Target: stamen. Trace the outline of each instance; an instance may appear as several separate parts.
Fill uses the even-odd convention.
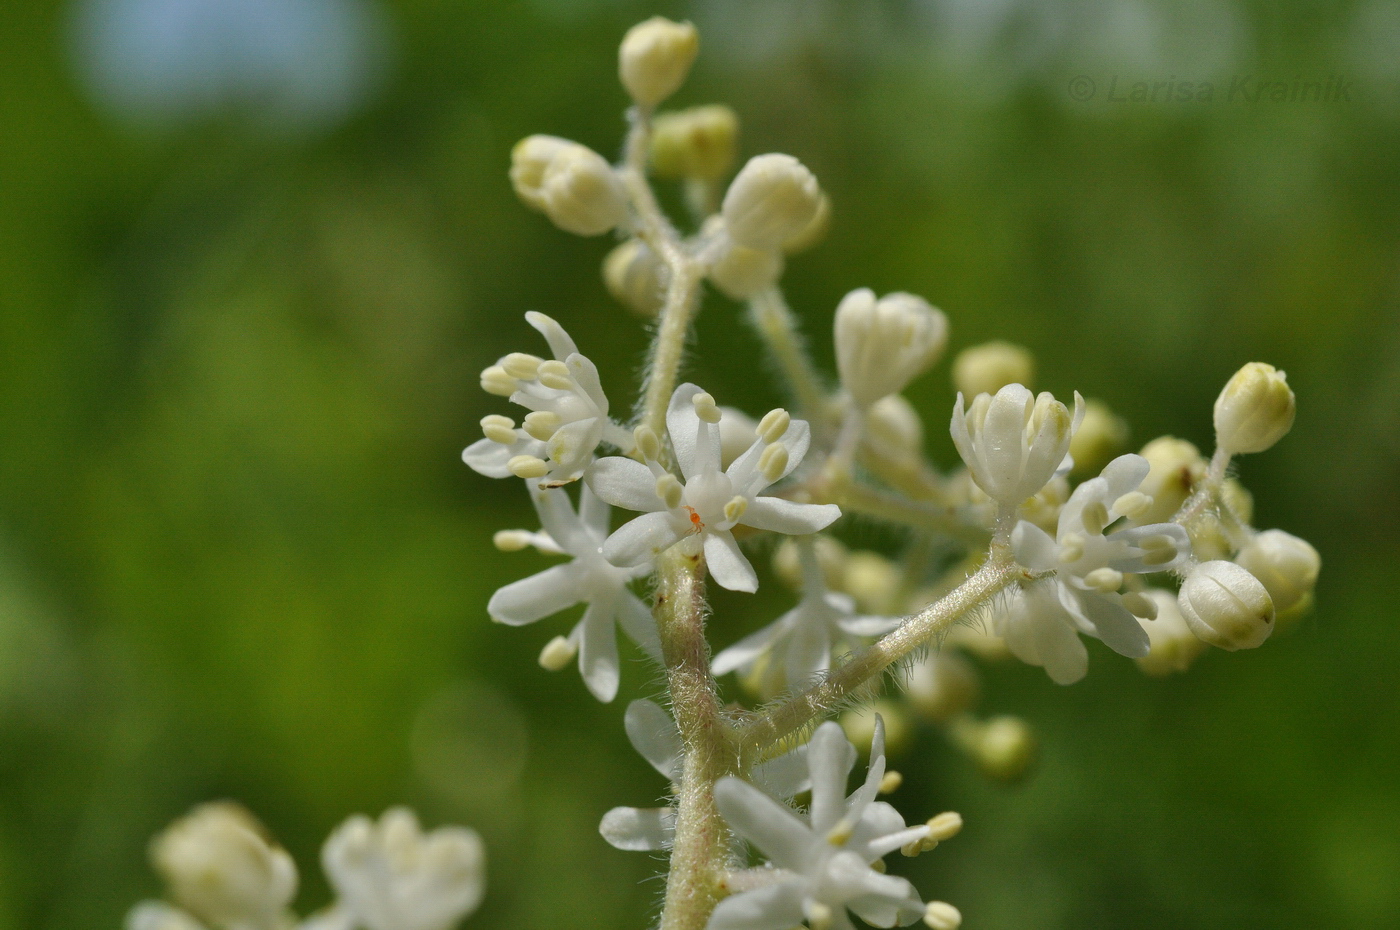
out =
[[[770,444],[779,440],[786,432],[791,422],[790,414],[782,408],[776,408],[768,412],[759,423],[757,434],[764,442]]]
[[[511,445],[516,442],[515,423],[509,417],[493,414],[482,418],[480,424],[483,432],[487,439],[502,445]]]
[[[524,353],[515,352],[507,355],[501,362],[501,366],[510,377],[522,380],[534,380],[542,361],[539,357]]]
[[[511,458],[507,463],[507,469],[517,477],[528,479],[541,478],[548,474],[549,468],[545,461],[535,456],[527,455],[519,455]]]
[[[549,671],[560,671],[571,663],[577,654],[577,647],[568,639],[562,636],[556,636],[546,644],[539,656],[538,660],[541,667]]]
[[[548,441],[557,431],[563,422],[560,415],[552,411],[533,411],[525,416],[523,423],[523,428],[531,437],[541,441]]]
[[[572,390],[575,386],[565,363],[555,360],[550,360],[542,363],[538,369],[537,376],[540,384],[548,388],[566,391]]]
[[[733,523],[737,522],[744,514],[748,508],[749,502],[745,496],[741,495],[736,495],[724,506],[724,513],[726,521]]]
[[[1155,620],[1159,611],[1156,602],[1139,592],[1129,592],[1123,595],[1122,602],[1124,607],[1135,616],[1147,620]]]
[[[1135,520],[1147,511],[1153,505],[1153,498],[1140,491],[1132,491],[1118,498],[1113,505],[1113,510],[1117,513],[1130,519]]]
[[[767,446],[761,454],[759,459],[758,466],[760,473],[770,482],[776,481],[781,478],[787,467],[790,456],[786,447],[781,441]]]
[[[530,546],[534,534],[525,530],[516,529],[512,530],[502,530],[495,533],[493,537],[493,543],[496,549],[502,552],[512,552],[521,551]]]
[[[658,459],[660,454],[660,439],[656,431],[647,425],[637,426],[634,432],[634,442],[638,451],[645,461],[654,461]]]
[[[683,496],[684,488],[674,475],[667,473],[659,477],[656,481],[655,487],[656,493],[668,509],[674,509],[680,506]]]
[[[903,777],[901,773],[897,771],[891,770],[886,772],[881,781],[878,790],[880,794],[889,794],[895,791],[902,785]]]
[[[1101,567],[1090,572],[1084,577],[1084,581],[1092,588],[1104,594],[1114,593],[1118,591],[1123,582],[1123,573],[1108,567]]]
[[[693,407],[697,415],[702,421],[713,424],[719,423],[722,417],[722,413],[717,407],[714,399],[710,394],[703,392],[693,396],[692,401]]]
[[[507,374],[501,366],[497,365],[488,367],[481,372],[480,385],[484,391],[495,396],[508,397],[515,393],[518,389],[518,382]]]
[[[1109,523],[1109,516],[1107,508],[1101,501],[1092,501],[1083,508],[1081,520],[1086,531],[1095,535],[1101,534],[1103,530]]]

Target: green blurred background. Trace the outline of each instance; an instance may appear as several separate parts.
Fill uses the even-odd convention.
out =
[[[1400,447],[1400,8],[1392,3],[1023,0],[871,3],[752,0],[321,3],[352,36],[327,60],[324,24],[302,32],[282,61],[326,64],[308,86],[295,65],[259,79],[258,41],[289,36],[273,0],[226,2],[223,19],[175,15],[219,0],[11,4],[0,47],[0,930],[95,930],[160,889],[145,860],[146,838],[199,801],[234,796],[257,811],[303,866],[303,912],[326,901],[317,845],[345,814],[410,802],[428,821],[473,824],[489,844],[490,886],[472,927],[645,927],[656,911],[658,862],[605,846],[595,824],[609,806],[652,803],[665,786],[627,746],[619,720],[625,700],[655,693],[655,675],[629,651],[618,703],[597,705],[572,673],[547,675],[534,657],[563,619],[516,631],[490,624],[483,607],[492,589],[545,563],[491,549],[493,529],[534,525],[523,492],[472,474],[458,459],[484,414],[505,409],[476,388],[476,372],[509,350],[539,348],[521,313],[553,313],[598,363],[616,407],[625,408],[646,335],[602,290],[597,269],[609,243],[566,236],[516,203],[505,177],[511,143],[534,131],[563,135],[614,153],[624,125],[613,55],[624,28],[653,12],[694,19],[702,28],[702,59],[676,103],[731,102],[744,120],[743,152],[790,151],[812,167],[835,202],[835,228],[824,246],[791,262],[786,286],[826,364],[834,303],[854,286],[920,292],[950,314],[954,349],[999,336],[1035,349],[1043,388],[1104,398],[1132,421],[1134,446],[1168,432],[1209,447],[1212,397],[1240,363],[1261,358],[1286,370],[1300,400],[1296,429],[1276,450],[1240,463],[1263,525],[1308,537],[1324,555],[1317,612],[1292,635],[1245,654],[1210,653],[1187,675],[1155,681],[1098,647],[1085,682],[1059,689],[1037,668],[990,667],[985,710],[1025,715],[1043,740],[1039,773],[1019,789],[990,787],[931,729],[897,765],[909,778],[896,799],[911,818],[956,808],[969,823],[962,837],[906,868],[926,895],[956,902],[973,928],[1400,927],[1400,633],[1396,626]],[[699,324],[691,375],[724,401],[760,411],[782,399],[734,305],[712,297]],[[1348,99],[1306,103],[1225,99],[1231,81],[1330,80],[1350,80]],[[723,646],[784,608],[788,595],[771,583],[755,598],[724,598],[714,637]],[[1124,103],[1105,99],[1117,82],[1213,81],[1214,101]],[[952,398],[945,364],[910,392],[928,417],[933,455],[954,462],[942,428]],[[175,37],[146,44],[112,25],[123,15],[170,27]],[[1078,75],[1094,82],[1090,101],[1068,93]]]

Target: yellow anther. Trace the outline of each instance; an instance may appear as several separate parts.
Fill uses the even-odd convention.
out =
[[[516,442],[515,423],[508,417],[493,414],[482,418],[480,425],[486,438],[496,443],[504,445],[510,445]]]
[[[960,814],[956,812],[948,811],[935,816],[926,822],[930,832],[927,838],[935,843],[949,840],[958,834],[963,826],[963,820]]]
[[[1139,592],[1130,591],[1123,595],[1122,600],[1123,606],[1136,617],[1148,620],[1155,620],[1158,613],[1157,603],[1152,599]]]
[[[515,529],[517,530],[502,530],[495,533],[493,537],[493,544],[500,552],[514,552],[523,550],[531,544],[533,534],[528,531]]]
[[[826,834],[826,841],[831,845],[837,847],[844,846],[852,837],[856,824],[848,818],[843,818]]]
[[[925,851],[922,838],[910,842],[901,847],[901,854],[907,857],[912,858],[918,856],[920,853]]]
[[[542,478],[548,473],[549,467],[545,461],[535,456],[527,455],[519,455],[511,458],[507,463],[507,469],[517,477],[528,479]]]
[[[1176,558],[1178,554],[1176,541],[1166,535],[1155,535],[1139,541],[1139,546],[1143,551],[1142,562],[1148,566],[1157,566],[1167,564]]]
[[[1090,572],[1084,577],[1084,581],[1092,588],[1104,594],[1114,593],[1118,591],[1123,582],[1123,573],[1108,567],[1100,567]]]
[[[542,361],[538,356],[517,352],[508,354],[501,361],[501,366],[510,377],[522,380],[531,380],[535,378]]]
[[[539,367],[537,376],[540,383],[546,387],[559,390],[573,390],[574,383],[564,362],[554,360],[544,361]]]
[[[819,902],[812,902],[806,906],[806,916],[810,930],[829,930],[833,921],[833,914],[830,907]]]
[[[892,770],[886,772],[881,781],[878,789],[880,794],[889,794],[895,791],[902,785],[903,777],[901,773],[897,771]]]
[[[1148,495],[1140,491],[1132,491],[1118,498],[1113,505],[1113,510],[1117,513],[1130,519],[1135,520],[1150,509],[1154,500]]]
[[[655,489],[658,496],[668,508],[673,509],[679,507],[683,498],[684,488],[674,475],[667,473],[659,477],[656,481]]]
[[[552,411],[535,411],[526,415],[523,422],[523,427],[527,434],[540,441],[548,441],[557,432],[563,421],[559,414]]]
[[[742,495],[736,495],[724,506],[724,513],[726,521],[733,523],[737,522],[744,514],[748,508],[749,502],[747,498]]]
[[[962,923],[962,915],[956,907],[946,902],[936,901],[927,903],[923,921],[930,930],[959,930]]]
[[[718,408],[713,397],[709,393],[702,392],[693,396],[692,401],[693,407],[697,415],[702,421],[713,424],[719,423],[722,417],[722,413]]]
[[[1083,557],[1084,551],[1084,539],[1077,534],[1070,533],[1059,544],[1058,550],[1059,558],[1063,563],[1072,563]]]
[[[1109,523],[1109,514],[1106,506],[1100,501],[1093,501],[1083,507],[1081,520],[1086,531],[1093,535],[1101,534],[1103,530]]]
[[[577,647],[569,640],[561,636],[556,636],[545,645],[539,656],[539,663],[541,667],[549,671],[559,671],[568,666],[577,654]]]
[[[517,380],[510,377],[502,367],[498,365],[488,367],[482,371],[480,378],[480,386],[486,392],[495,396],[508,397],[515,393],[518,388]]]
[[[791,418],[788,412],[780,407],[768,412],[760,422],[757,431],[758,436],[766,443],[770,444],[779,440],[786,432],[791,422]]]
[[[767,446],[760,456],[758,466],[762,475],[770,482],[777,481],[785,473],[789,459],[789,454],[785,444],[778,442]]]
[[[636,428],[634,432],[634,442],[638,451],[645,461],[654,461],[659,458],[661,447],[659,436],[651,427],[643,425]]]

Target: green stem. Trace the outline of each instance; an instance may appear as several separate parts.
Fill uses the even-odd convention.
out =
[[[751,320],[786,379],[800,414],[814,424],[814,428],[826,425],[827,392],[806,348],[805,341],[798,329],[796,318],[786,303],[779,288],[775,285],[760,291],[751,297],[749,305]]]

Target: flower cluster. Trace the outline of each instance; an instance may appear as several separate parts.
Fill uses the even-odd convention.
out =
[[[414,814],[405,808],[389,809],[377,822],[357,814],[334,831],[322,849],[323,867],[337,898],[328,908],[300,922],[288,908],[297,890],[298,872],[290,856],[266,836],[265,830],[248,811],[227,801],[202,805],[157,836],[150,847],[153,864],[164,879],[174,903],[142,901],[127,915],[126,930],[405,930],[449,930],[478,907],[484,890],[484,850],[476,832],[461,827],[446,827],[424,834]]]

